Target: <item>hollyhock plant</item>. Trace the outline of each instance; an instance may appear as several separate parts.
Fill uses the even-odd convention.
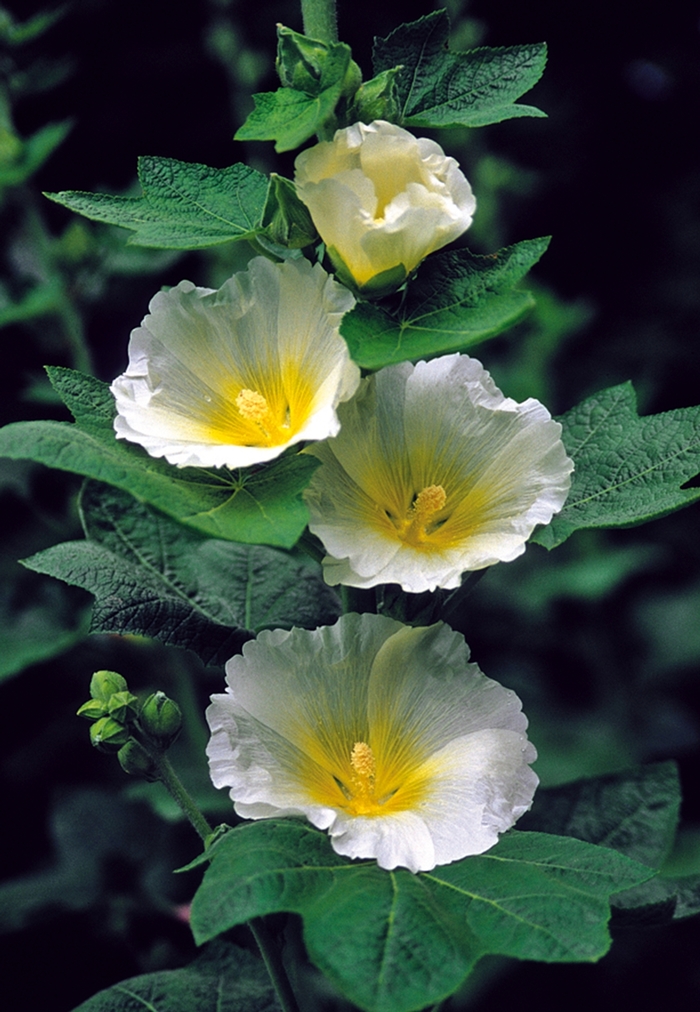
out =
[[[110,385],[117,404],[116,437],[139,443],[153,456],[162,456],[175,465],[243,467],[270,460],[295,443],[332,436],[338,431],[337,404],[352,395],[359,381],[359,370],[351,361],[338,327],[343,314],[354,305],[354,297],[318,266],[300,258],[277,264],[260,257],[251,260],[246,271],[235,274],[218,290],[196,287],[187,280],[151,299],[149,314],[131,334],[128,369]]]
[[[502,395],[478,360],[455,353],[415,365],[405,363],[387,368],[364,380],[355,398],[340,410],[342,429],[336,438],[307,448],[323,462],[314,475],[305,496],[311,514],[310,528],[325,546],[324,573],[327,582],[367,588],[386,583],[398,583],[409,592],[459,587],[462,573],[519,557],[536,524],[547,524],[565,503],[573,467],[560,438],[561,428],[541,403],[531,398],[520,404]]]
[[[301,153],[295,161],[297,192],[309,210],[341,279],[362,289],[379,292],[400,285],[427,255],[451,242],[468,229],[477,205],[470,186],[454,158],[448,157],[435,141],[416,137],[399,126],[380,120],[368,124],[358,123],[336,132],[332,141],[324,141]]]
[[[227,692],[213,696],[207,715],[212,734],[208,749],[211,777],[216,787],[229,787],[236,812],[244,818],[259,819],[278,816],[304,816],[314,825],[329,832],[336,853],[354,858],[375,858],[382,868],[406,867],[415,873],[486,851],[529,808],[538,780],[529,765],[537,756],[525,733],[527,722],[516,694],[485,676],[470,659],[464,638],[443,623],[415,629],[381,615],[349,613],[333,625],[310,631],[300,629],[264,631],[226,664]]]

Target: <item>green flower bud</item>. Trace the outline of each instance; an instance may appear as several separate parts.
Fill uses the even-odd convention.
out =
[[[81,705],[76,714],[84,717],[89,720],[95,721],[107,715],[106,705],[98,699],[90,699]]]
[[[120,723],[125,724],[136,719],[138,715],[138,698],[126,689],[112,694],[107,705],[108,714]]]
[[[93,674],[90,684],[90,691],[92,698],[108,703],[113,694],[127,690],[127,681],[118,673],[106,670],[100,670]]]
[[[162,746],[167,748],[175,739],[179,733],[182,725],[182,716],[179,706],[162,691],[154,692],[144,703],[140,715],[140,723],[143,730],[148,736]]]
[[[117,756],[123,770],[128,774],[138,776],[150,781],[155,781],[159,779],[155,762],[147,750],[137,741],[131,737],[119,750]]]
[[[125,727],[112,717],[107,716],[99,719],[90,727],[90,738],[93,745],[102,751],[109,752],[116,752],[129,740],[129,732]]]
[[[402,68],[398,66],[385,71],[368,81],[359,85],[355,92],[349,115],[350,122],[357,121],[368,123],[378,120],[385,120],[391,122],[395,122],[400,119],[395,77]]]
[[[321,74],[329,53],[329,46],[319,40],[312,39],[279,24],[277,31],[278,36],[277,71],[283,86],[315,95],[321,88]]]

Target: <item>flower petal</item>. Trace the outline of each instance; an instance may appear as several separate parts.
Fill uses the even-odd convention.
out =
[[[462,573],[518,557],[536,524],[548,523],[567,498],[573,464],[561,444],[561,427],[541,404],[532,398],[520,404],[503,395],[477,360],[457,354],[417,363],[390,367],[365,380],[351,402],[340,409],[342,431],[334,440],[307,448],[323,462],[304,495],[311,514],[310,527],[327,549],[324,570],[326,581],[367,588],[383,583],[398,583],[409,592],[459,587]],[[417,501],[423,491],[425,506]]]
[[[117,437],[140,443],[152,456],[164,456],[177,466],[246,466],[276,457],[288,446],[303,440],[326,438],[338,432],[337,404],[355,391],[360,375],[338,330],[342,316],[354,303],[353,297],[321,269],[302,258],[276,265],[261,257],[250,261],[247,271],[234,275],[217,292],[184,282],[154,297],[142,325],[131,333],[128,370],[111,384],[118,412],[115,422]]]
[[[483,675],[470,658],[463,637],[443,624],[414,629],[380,615],[348,615],[329,628],[264,632],[226,665],[228,692],[214,696],[206,715],[213,733],[208,749],[213,784],[229,787],[238,814],[249,819],[303,814],[317,827],[328,830],[336,852],[351,857],[376,858],[382,868],[402,866],[418,872],[487,849],[529,806],[538,780],[528,765],[536,756],[525,735],[527,724],[516,695]]]

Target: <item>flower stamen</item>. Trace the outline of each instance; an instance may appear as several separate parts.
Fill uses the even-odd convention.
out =
[[[256,391],[246,388],[242,388],[235,400],[236,406],[241,416],[247,420],[260,424],[269,416],[269,407],[267,401],[263,395]]]
[[[447,495],[442,485],[430,485],[420,491],[409,508],[405,518],[399,529],[399,533],[403,541],[415,546],[423,543],[427,537],[435,528],[435,519],[438,513],[446,507]]]

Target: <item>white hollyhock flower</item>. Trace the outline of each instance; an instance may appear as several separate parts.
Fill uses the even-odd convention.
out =
[[[321,540],[329,556],[323,561],[326,582],[367,588],[384,583],[396,583],[411,592],[458,587],[463,571],[476,570],[520,556],[536,524],[547,524],[565,503],[573,467],[560,438],[561,428],[542,404],[531,398],[520,404],[504,396],[478,361],[456,353],[413,365],[406,363],[386,368],[364,381],[354,399],[340,410],[342,429],[337,437],[306,449],[323,461],[304,496],[311,514],[310,528]]]
[[[229,787],[236,812],[245,819],[303,815],[316,827],[328,830],[335,852],[354,858],[374,858],[386,870],[401,866],[417,872],[485,851],[529,808],[539,779],[528,765],[537,757],[525,734],[527,722],[516,694],[483,675],[470,658],[463,637],[442,623],[414,629],[384,616],[346,614],[333,626],[312,630],[264,631],[226,664],[227,692],[214,696],[206,715],[213,734],[207,750],[214,786]]]
[[[247,270],[234,275],[218,290],[200,288],[187,281],[152,298],[146,318],[131,334],[128,370],[111,384],[118,412],[115,422],[116,436],[141,444],[152,456],[162,456],[175,465],[239,467],[270,460],[298,441],[323,439],[338,432],[337,404],[352,395],[359,382],[359,373],[338,330],[342,317],[354,304],[354,297],[319,267],[301,259],[275,264],[260,256],[249,263]]]
[[[471,188],[454,158],[447,157],[440,146],[432,140],[416,137],[401,127],[379,120],[367,125],[362,122],[336,132],[332,141],[319,143],[297,156],[295,179],[298,195],[306,205],[342,280],[348,275],[361,288],[397,287],[425,256],[453,241],[470,226],[476,205]]]

